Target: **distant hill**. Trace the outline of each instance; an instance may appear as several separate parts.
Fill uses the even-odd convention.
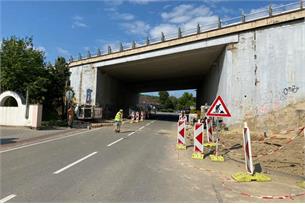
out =
[[[139,98],[139,103],[142,104],[147,104],[156,105],[160,105],[159,98],[158,96],[154,96],[146,95],[141,94]]]

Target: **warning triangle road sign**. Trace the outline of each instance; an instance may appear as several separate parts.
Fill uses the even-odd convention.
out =
[[[207,113],[207,116],[214,117],[231,117],[231,115],[222,98],[220,97],[222,96],[218,96],[214,101],[209,109]]]

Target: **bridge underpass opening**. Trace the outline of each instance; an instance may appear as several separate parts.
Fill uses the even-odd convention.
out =
[[[151,114],[150,117],[151,119],[171,121],[178,121],[179,113],[183,110],[187,112],[191,111],[195,111],[196,103],[196,91],[198,90],[192,89],[187,89],[185,90],[167,90],[162,93],[158,92],[144,92],[140,93],[139,102],[139,106],[145,110],[149,110]],[[163,93],[163,98],[162,96]]]
[[[97,76],[97,103],[106,107],[111,106],[114,111],[120,108],[124,108],[126,110],[130,107],[136,106],[139,102],[139,94],[145,92],[150,92],[172,90],[178,90],[193,89],[197,90],[196,99],[196,108],[199,109],[201,105],[208,101],[212,101],[215,97],[221,70],[216,68],[221,67],[223,59],[223,55],[226,45],[218,45],[189,51],[138,60],[130,61],[103,66],[98,67]],[[211,91],[203,93],[204,81],[208,78],[213,78],[215,82],[215,87],[211,87]]]

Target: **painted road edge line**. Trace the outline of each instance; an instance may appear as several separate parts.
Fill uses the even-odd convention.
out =
[[[14,194],[12,194],[0,200],[0,203],[4,203],[17,196]]]
[[[138,129],[141,130],[146,126],[143,126]]]
[[[45,143],[54,141],[63,139],[78,135],[84,133],[86,133],[99,130],[102,128],[97,128],[92,130],[79,132],[68,135],[67,136],[59,137],[52,139],[46,140],[39,142],[26,145],[24,145],[17,147],[1,151],[0,150],[0,154],[3,153],[15,150],[21,149],[27,147],[34,146],[36,145]]]
[[[94,152],[90,154],[72,163],[54,172],[53,174],[58,174],[71,167],[77,164],[78,163],[79,163],[84,160],[98,153],[99,152]]]
[[[118,142],[124,139],[125,138],[121,138],[107,145],[107,147],[109,147]]]

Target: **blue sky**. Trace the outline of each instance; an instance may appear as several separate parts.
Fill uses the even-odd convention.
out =
[[[266,8],[269,4],[280,5],[297,1],[237,1],[205,0],[189,1],[185,0],[175,1],[147,0],[81,1],[77,0],[55,1],[1,0],[1,39],[9,37],[13,35],[20,37],[33,36],[35,48],[45,51],[46,61],[53,61],[58,56],[62,56],[68,59],[71,55],[75,57],[81,52],[84,56],[89,51],[94,54],[98,48],[105,51],[108,44],[115,48],[121,41],[125,45],[129,45],[131,41],[142,41],[148,36],[154,38],[159,37],[162,30],[165,34],[176,32],[178,25],[184,29],[189,29],[195,27],[198,22],[202,24],[208,24],[215,23],[218,16],[224,19],[238,16],[242,10],[246,13],[254,12],[262,8]],[[183,92],[179,92],[175,91],[170,94],[180,96]]]

